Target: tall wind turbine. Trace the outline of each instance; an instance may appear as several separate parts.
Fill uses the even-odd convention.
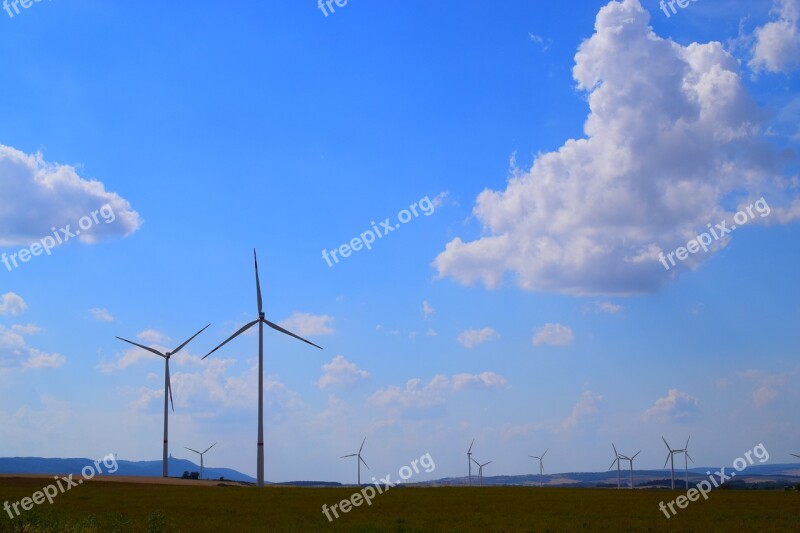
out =
[[[549,449],[549,448],[540,456],[528,456],[531,458],[537,459],[539,462],[539,467],[540,465],[539,471],[540,487],[544,486],[543,485],[542,479],[543,473],[543,459]]]
[[[204,465],[204,454],[206,453],[217,444],[215,443],[208,448],[204,451],[202,452],[186,447],[184,448],[200,455],[200,479],[203,479]]]
[[[614,451],[615,456],[614,460],[609,468],[609,471],[615,464],[617,465],[618,479],[618,491],[621,487],[621,483],[620,460],[628,458],[620,455],[616,449],[614,444],[612,442],[612,447]]]
[[[494,461],[490,461],[482,464],[472,459],[479,468],[479,471],[480,485],[482,488],[482,471],[483,467],[493,462]]]
[[[261,289],[259,280],[257,256],[254,248],[254,256],[258,312],[258,318],[242,327],[225,341],[203,357],[203,360],[221,348],[229,342],[249,329],[257,323],[259,326],[259,363],[258,378],[259,382],[258,403],[258,431],[257,454],[257,487],[264,487],[263,412],[263,328],[265,324],[275,330],[295,338],[315,347],[322,349],[321,347],[281,327],[266,319],[263,310]]]
[[[361,487],[360,476],[360,467],[362,463],[369,469],[367,464],[360,455],[362,451],[365,443],[366,437],[365,437],[359,450],[357,453],[343,456],[341,458],[357,457],[358,477],[358,486]]]
[[[688,478],[688,461],[692,461],[694,463],[693,459],[690,456],[688,450],[688,444],[691,437],[688,437],[684,449],[680,451],[684,454],[685,462],[685,478],[686,490],[688,491],[689,487]]]
[[[633,482],[633,462],[637,455],[638,456],[641,452],[641,450],[635,454],[631,457],[621,456],[624,460],[626,460],[630,462],[630,488],[632,491],[634,487]]]
[[[687,439],[686,447],[683,449],[672,449],[662,435],[662,439],[668,449],[668,455],[665,461],[664,467],[666,467],[667,462],[671,462],[671,484],[673,491],[675,487],[674,460],[674,455],[676,454],[685,453],[688,458],[688,445],[689,439]],[[688,489],[688,462],[686,468],[686,477],[687,491]]]
[[[472,454],[471,450],[474,444],[474,438],[471,443],[467,452],[468,462],[468,470],[469,482],[469,486],[471,486],[471,470],[472,458]]]
[[[174,350],[170,352],[163,353],[155,349],[125,339],[120,337],[115,338],[155,354],[165,359],[165,380],[164,403],[164,427],[163,444],[162,475],[164,478],[168,477],[168,407],[167,396],[169,396],[169,401],[172,405],[173,412],[174,406],[171,389],[171,383],[169,367],[169,361],[171,356],[177,353],[183,348],[192,340],[210,326],[210,324],[203,328]]]

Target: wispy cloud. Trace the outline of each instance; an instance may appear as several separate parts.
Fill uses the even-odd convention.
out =
[[[499,337],[498,333],[492,328],[487,327],[479,330],[473,329],[464,331],[460,333],[457,340],[463,346],[468,349],[469,349]]]
[[[532,343],[535,346],[543,345],[562,346],[566,346],[572,343],[574,339],[573,331],[568,327],[560,324],[552,323],[547,323],[538,330],[533,336]]]
[[[17,316],[25,312],[29,308],[23,298],[12,292],[10,292],[3,295],[0,299],[0,316],[10,315],[13,316]]]
[[[98,321],[105,322],[113,322],[114,318],[107,309],[101,308],[91,308],[89,311],[93,318]]]
[[[336,333],[332,325],[334,318],[327,315],[316,315],[305,313],[295,312],[288,318],[278,324],[287,329],[300,336],[316,336],[331,335]]]
[[[323,365],[323,376],[318,380],[317,384],[318,388],[322,390],[336,388],[342,388],[349,389],[368,379],[369,373],[361,369],[354,363],[350,362],[342,355],[337,355],[331,362]]]

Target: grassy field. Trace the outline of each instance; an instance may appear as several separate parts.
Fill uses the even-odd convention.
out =
[[[598,489],[569,489],[506,487],[395,488],[375,498],[371,506],[361,505],[329,523],[322,513],[322,504],[331,505],[351,496],[355,488],[309,488],[271,487],[262,489],[222,486],[190,486],[108,482],[96,479],[58,495],[51,506],[46,501],[12,520],[4,511],[0,520],[0,531],[104,531],[408,531],[800,531],[800,493],[761,491],[712,491],[707,501],[698,500],[668,520],[658,508],[659,501],[670,501],[682,493],[667,491],[622,491]],[[15,502],[30,496],[48,483],[48,479],[7,478],[0,480],[0,502]]]

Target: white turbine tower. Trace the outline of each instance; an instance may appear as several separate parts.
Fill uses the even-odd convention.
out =
[[[481,488],[483,486],[482,481],[483,481],[482,472],[483,467],[488,465],[492,463],[494,461],[490,461],[482,464],[477,461],[473,459],[472,459],[479,468],[479,472],[480,484]]]
[[[549,449],[549,448],[540,456],[528,456],[531,458],[537,459],[539,462],[539,473],[540,487],[544,486],[543,485],[542,477],[543,475],[543,459]]]
[[[633,457],[620,456],[621,458],[630,462],[630,488],[632,491],[634,487],[633,482],[633,462],[636,457],[641,453],[641,450],[632,456]]]
[[[342,458],[357,457],[358,478],[358,486],[361,487],[360,476],[360,467],[362,463],[369,469],[367,464],[360,455],[362,451],[365,443],[366,437],[365,437],[359,450],[357,453],[347,455],[340,457]]]
[[[258,405],[257,470],[257,487],[264,487],[264,481],[263,404],[263,329],[265,324],[275,330],[295,338],[320,349],[321,347],[281,327],[266,319],[263,310],[261,289],[259,278],[256,252],[254,249],[254,256],[258,312],[258,318],[242,327],[225,341],[202,358],[205,359],[232,340],[246,331],[256,324],[259,324],[259,361],[258,378],[259,382]]]
[[[165,379],[164,402],[164,425],[163,444],[162,475],[164,478],[168,477],[168,398],[174,412],[174,406],[171,389],[171,382],[169,366],[169,361],[171,356],[176,354],[192,340],[210,326],[210,324],[203,328],[174,350],[163,353],[160,351],[117,336],[116,338],[122,341],[133,345],[157,355],[165,359]]]
[[[682,453],[685,454],[686,482],[686,487],[688,491],[688,460],[692,460],[688,455],[688,444],[690,437],[689,438],[684,449],[672,449],[662,435],[662,439],[668,449],[668,455],[664,465],[665,468],[668,461],[671,465],[671,487],[674,491],[675,485],[674,460],[674,455]]]
[[[208,448],[204,451],[202,452],[186,447],[184,448],[200,455],[200,479],[203,479],[204,465],[204,454],[206,453],[217,444],[215,443]]]
[[[618,481],[618,490],[621,489],[621,470],[620,459],[627,459],[627,457],[620,455],[616,449],[614,444],[612,442],[612,447],[614,451],[615,456],[614,460],[609,468],[609,471],[615,464],[617,465]]]
[[[474,440],[473,438],[472,442],[469,447],[467,452],[468,462],[468,468],[469,486],[471,486],[471,470],[472,458],[472,454],[471,450],[474,444]]]

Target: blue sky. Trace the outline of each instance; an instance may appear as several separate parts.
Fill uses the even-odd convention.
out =
[[[271,331],[266,336],[266,478],[274,482],[308,478],[352,482],[354,467],[338,457],[355,451],[364,435],[370,474],[393,472],[427,452],[438,466],[427,478],[463,475],[466,448],[475,437],[475,458],[494,461],[486,475],[534,472],[532,456],[550,447],[545,471],[600,470],[610,464],[612,440],[624,454],[644,449],[637,467],[661,468],[665,455],[660,436],[679,443],[692,434],[692,455],[699,465],[726,464],[762,441],[778,463],[800,450],[794,410],[798,400],[798,248],[800,207],[798,149],[799,2],[695,1],[668,18],[654,1],[582,2],[577,6],[548,2],[350,2],[326,17],[313,2],[130,5],[60,0],[34,3],[12,17],[0,10],[3,104],[0,109],[0,252],[10,256],[108,204],[115,216],[86,221],[86,231],[51,251],[0,271],[0,455],[160,458],[164,365],[154,356],[127,348],[115,335],[168,350],[210,322],[212,326],[171,362],[175,412],[170,419],[171,452],[219,443],[205,462],[255,474],[257,337],[245,335],[201,363],[199,359],[257,313],[251,249],[258,250],[267,317],[325,347],[323,352]],[[657,259],[763,197],[769,208],[735,231],[667,271]],[[433,209],[331,267],[321,256],[427,198]]]

